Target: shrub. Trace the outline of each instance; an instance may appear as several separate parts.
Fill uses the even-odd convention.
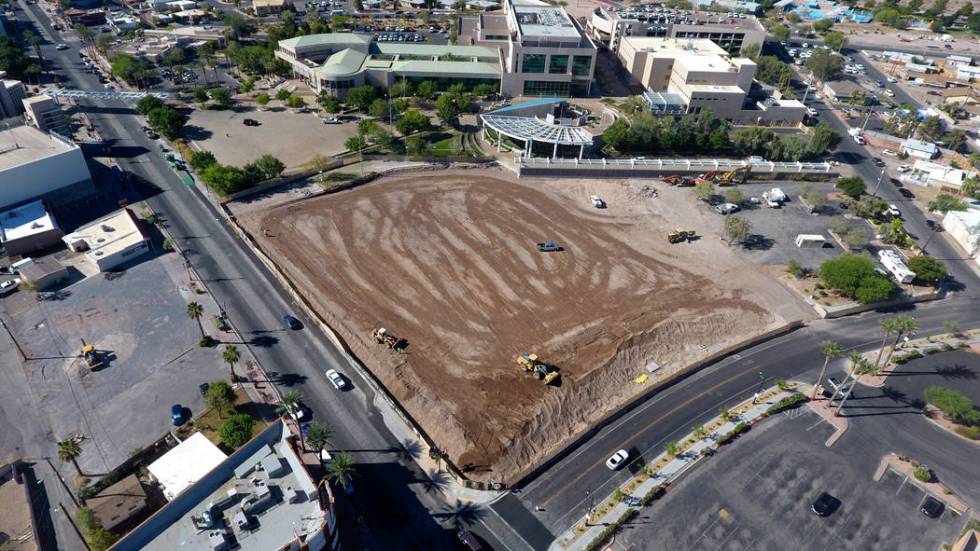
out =
[[[629,508],[615,521],[609,525],[586,546],[586,551],[595,551],[602,548],[607,541],[616,533],[621,529],[622,525],[628,522],[638,514],[638,510],[634,508]]]
[[[930,469],[929,469],[924,465],[919,465],[914,468],[913,474],[916,479],[922,482],[931,482],[933,478],[933,475]]]
[[[865,191],[866,187],[862,179],[858,177],[849,177],[838,180],[836,187],[849,196],[856,199],[862,195]]]
[[[253,425],[254,421],[248,414],[237,414],[228,418],[220,428],[219,433],[222,443],[233,449],[244,445],[252,436]]]
[[[663,485],[658,485],[652,489],[640,499],[640,504],[644,506],[661,497],[665,494],[665,490]]]
[[[771,406],[766,411],[766,415],[773,415],[781,412],[785,410],[793,408],[807,401],[807,397],[802,393],[798,392],[781,400]]]
[[[958,426],[953,430],[962,436],[975,440],[980,440],[980,426]]]
[[[892,362],[897,364],[901,364],[905,363],[914,359],[924,357],[918,350],[914,350],[905,354],[893,357]]]
[[[797,278],[803,277],[804,270],[800,262],[795,259],[790,259],[787,265],[787,271],[792,275]]]
[[[845,296],[856,299],[863,304],[877,302],[888,299],[895,289],[890,280],[878,274],[872,261],[865,255],[844,254],[837,258],[826,261],[821,266],[819,271],[821,279],[828,287],[838,290]]]
[[[907,264],[909,269],[916,273],[916,279],[922,282],[934,285],[945,279],[947,272],[945,265],[939,260],[933,257],[923,254],[921,254],[909,259]]]
[[[980,424],[980,413],[968,397],[959,391],[938,386],[930,386],[925,390],[924,395],[926,401],[938,408],[953,421],[963,424]]]
[[[719,438],[717,443],[720,445],[725,445],[731,442],[736,438],[742,433],[749,430],[750,426],[744,422],[739,422],[731,431]]]

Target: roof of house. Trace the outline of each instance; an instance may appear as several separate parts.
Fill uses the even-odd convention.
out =
[[[287,4],[287,0],[252,0],[253,7],[262,7],[283,6]]]
[[[335,77],[350,76],[360,72],[368,56],[361,52],[348,48],[330,56],[323,64],[315,70],[323,76],[331,76]]]
[[[902,144],[902,148],[925,152],[935,153],[938,149],[937,145],[933,143],[915,139],[906,139]]]
[[[59,274],[63,273],[67,275],[67,268],[59,263],[57,260],[50,256],[36,258],[31,262],[18,268],[19,273],[25,280],[36,282],[41,280],[53,274]]]
[[[192,435],[148,466],[149,471],[163,487],[164,495],[171,500],[199,480],[206,474],[224,461],[227,457],[221,450],[201,433],[197,432]]]
[[[824,84],[825,88],[829,88],[833,91],[834,95],[839,97],[852,95],[855,92],[859,91],[863,92],[864,90],[862,86],[855,82],[850,80],[839,80],[835,81],[829,81]]]
[[[95,496],[86,500],[86,506],[91,509],[96,518],[100,520],[104,526],[122,515],[129,516],[145,506],[147,497],[145,490],[136,475],[132,474],[105,489]]]
[[[124,208],[83,226],[70,234],[64,236],[63,240],[69,245],[79,241],[84,241],[89,249],[86,255],[90,260],[94,261],[127,249],[137,243],[148,240],[148,237],[143,230],[132,211]]]
[[[0,213],[0,244],[46,232],[57,228],[57,224],[52,216],[47,211],[42,201],[34,201]]]

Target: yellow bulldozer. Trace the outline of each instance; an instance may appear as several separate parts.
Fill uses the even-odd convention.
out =
[[[389,333],[384,327],[375,330],[373,336],[377,343],[386,345],[390,349],[399,352],[403,350],[406,345],[405,341]]]
[[[82,338],[81,356],[90,370],[95,370],[103,365],[100,354],[93,345],[87,344]]]
[[[666,238],[668,242],[673,244],[678,243],[684,241],[688,241],[696,236],[696,231],[692,230],[676,229],[671,231],[666,234]]]
[[[558,369],[541,361],[537,355],[533,353],[522,354],[515,357],[515,361],[521,369],[527,372],[532,373],[546,384],[550,384],[557,381],[560,375]]]

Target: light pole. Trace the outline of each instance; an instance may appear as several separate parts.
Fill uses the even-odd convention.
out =
[[[802,102],[804,105],[806,102],[806,98],[807,100],[808,95],[811,85],[807,83],[806,87]]]
[[[881,184],[886,171],[886,167],[882,169],[872,195],[873,196],[877,197],[877,192]]]
[[[761,393],[765,379],[764,373],[760,371],[758,374],[760,381],[759,388],[754,395],[752,402],[753,405],[756,404]]]
[[[864,131],[870,119],[870,118],[874,112],[872,108],[870,106],[868,109],[868,113],[864,122],[861,128],[862,132]]]

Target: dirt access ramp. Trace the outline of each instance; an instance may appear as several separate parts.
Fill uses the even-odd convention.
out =
[[[474,478],[513,481],[591,425],[649,387],[632,380],[659,365],[648,381],[661,380],[707,355],[783,323],[765,290],[779,287],[711,236],[691,243],[668,245],[663,232],[680,220],[716,231],[721,223],[698,208],[689,190],[661,189],[657,198],[649,187],[630,182],[516,181],[498,170],[446,170],[387,177],[355,189],[246,213],[238,218],[323,317],[458,466],[474,468]],[[561,386],[547,386],[516,367],[515,354],[532,352],[561,369]],[[405,354],[394,353],[374,341],[372,331],[380,326],[409,343]],[[557,240],[565,249],[556,253],[538,252],[535,242]],[[603,194],[611,208],[594,210],[588,200],[589,193]],[[793,299],[780,293],[775,302]]]

